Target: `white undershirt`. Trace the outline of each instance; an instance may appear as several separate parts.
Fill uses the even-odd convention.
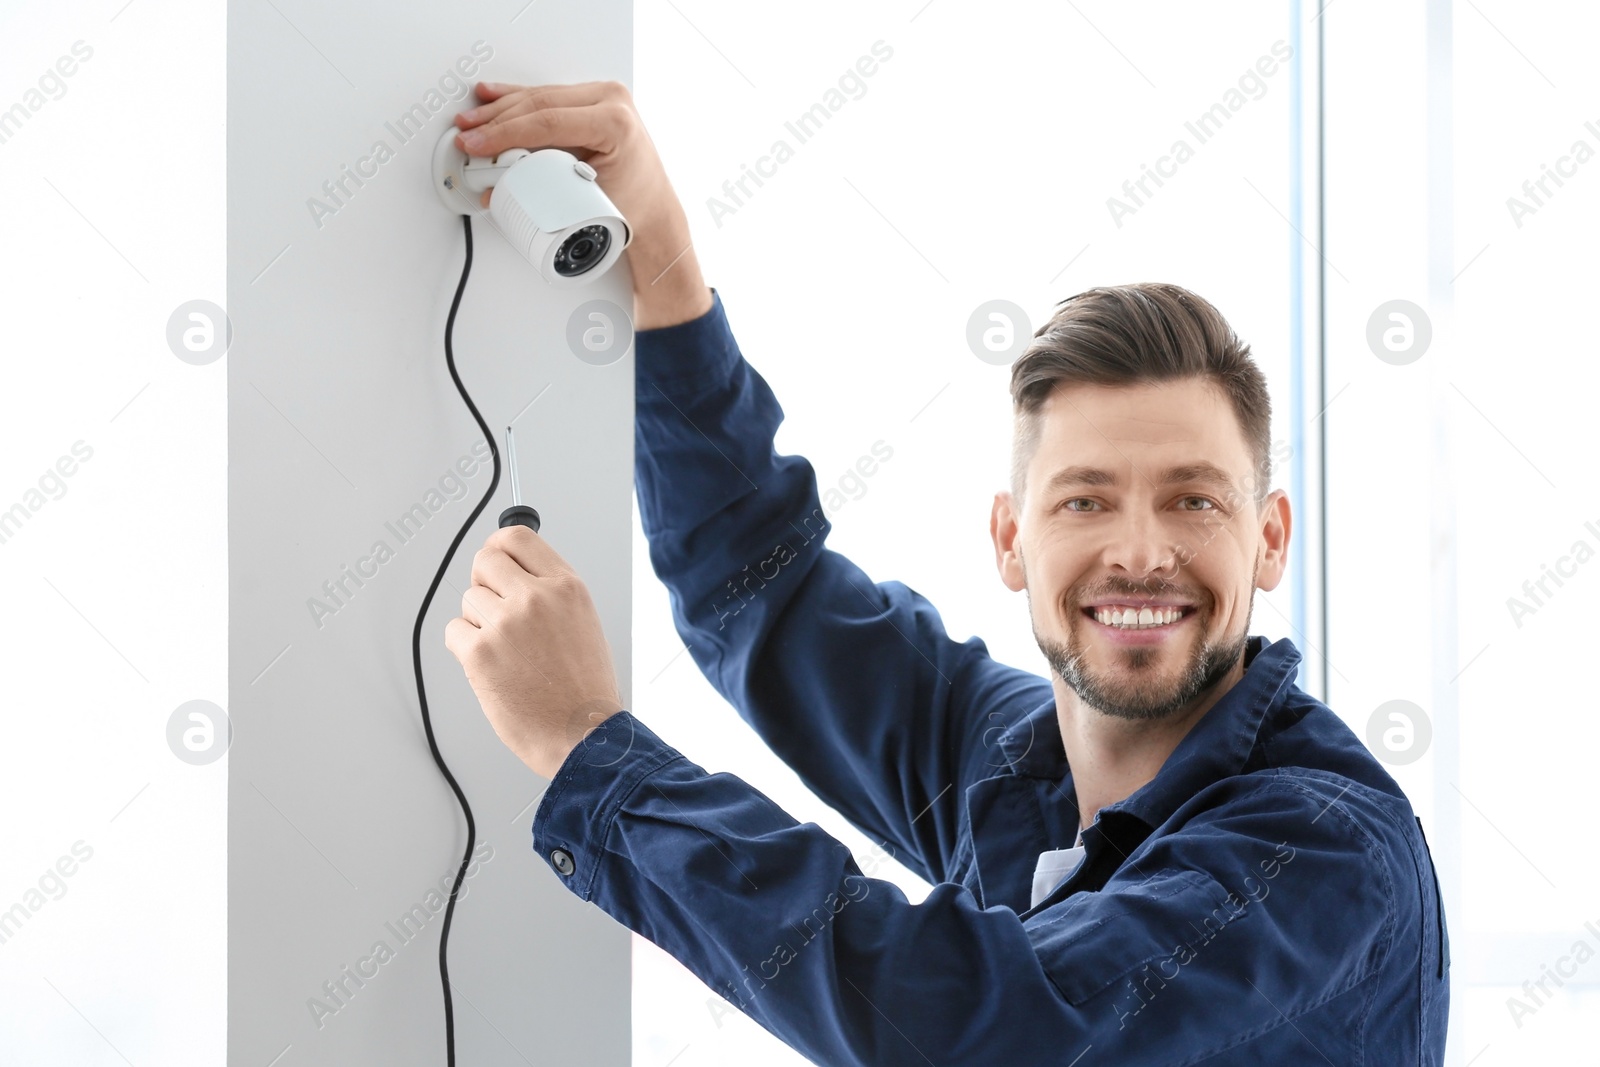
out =
[[[1030,908],[1035,907],[1077,869],[1085,854],[1085,847],[1080,844],[1069,848],[1048,850],[1039,854],[1033,876]]]

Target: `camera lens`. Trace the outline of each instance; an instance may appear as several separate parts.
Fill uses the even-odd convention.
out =
[[[604,225],[594,224],[580,228],[566,238],[557,252],[554,265],[557,274],[568,277],[580,275],[590,270],[604,259],[610,243],[610,232]]]

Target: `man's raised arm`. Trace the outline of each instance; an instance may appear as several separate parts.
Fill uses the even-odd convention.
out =
[[[707,678],[810,787],[868,833],[899,848],[896,855],[932,881],[944,880],[965,783],[1002,771],[1005,759],[984,738],[1051,696],[1046,679],[991,660],[981,639],[951,640],[932,604],[899,581],[876,582],[848,559],[824,546],[829,527],[811,464],[802,456],[776,454],[773,440],[784,413],[764,378],[741,356],[718,294],[701,317],[636,335],[636,485],[654,571],[669,588],[676,629]]]

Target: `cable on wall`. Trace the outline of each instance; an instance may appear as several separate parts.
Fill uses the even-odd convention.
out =
[[[424,685],[421,661],[421,636],[424,619],[440,584],[459,546],[496,491],[501,473],[500,454],[484,419],[463,384],[456,367],[453,349],[453,328],[473,262],[473,235],[470,215],[461,215],[466,245],[461,275],[448,314],[444,337],[446,364],[456,388],[488,442],[492,457],[493,471],[488,489],[456,534],[438,567],[417,614],[412,635],[412,658],[421,716],[432,757],[440,772],[456,796],[466,820],[467,832],[466,848],[451,888],[442,923],[439,950],[439,968],[444,1007],[448,1067],[455,1067],[453,1003],[448,968],[447,948],[455,904],[475,846],[475,822],[469,802],[441,754],[435,737]]]

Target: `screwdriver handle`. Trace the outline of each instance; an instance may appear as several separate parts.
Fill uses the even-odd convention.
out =
[[[525,525],[537,533],[540,528],[540,518],[538,512],[531,506],[516,504],[505,509],[499,516],[498,527],[504,528],[510,525]]]

